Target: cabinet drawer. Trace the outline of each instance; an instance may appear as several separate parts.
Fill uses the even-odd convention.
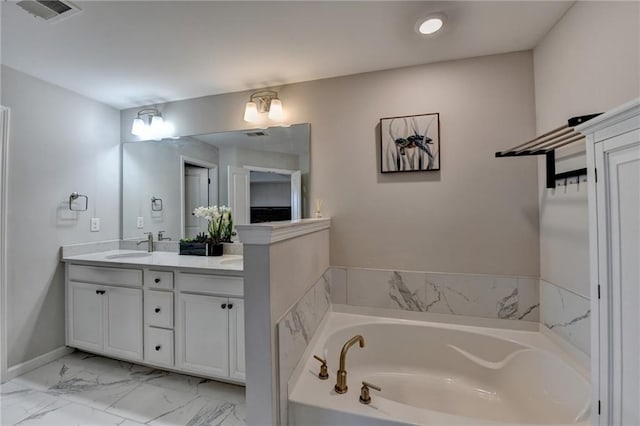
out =
[[[144,359],[150,363],[161,364],[169,366],[174,366],[174,335],[172,330],[168,330],[151,327],[145,327],[145,342]]]
[[[145,287],[151,288],[168,289],[173,289],[174,283],[174,279],[173,272],[169,271],[163,271],[145,270],[144,279],[144,283]]]
[[[174,319],[173,306],[173,292],[166,292],[150,290],[145,290],[144,311],[146,325],[167,328],[173,328]]]
[[[117,268],[88,266],[82,265],[69,265],[68,270],[69,280],[74,281],[91,283],[121,285],[138,286],[142,286],[142,270]]]
[[[179,290],[183,292],[190,292],[237,297],[243,297],[244,293],[243,281],[243,277],[236,277],[196,274],[181,273],[179,277],[180,283]]]

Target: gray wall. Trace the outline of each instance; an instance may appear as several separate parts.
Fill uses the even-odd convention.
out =
[[[535,87],[537,132],[543,133],[560,125],[570,117],[590,113],[607,111],[640,95],[640,2],[576,2],[534,50]],[[550,326],[575,346],[588,354],[589,342],[589,266],[587,184],[571,185],[553,190],[545,189],[544,166],[541,160],[539,167],[540,250],[541,302],[541,322]],[[583,142],[570,148],[558,151],[557,171],[586,167]]]
[[[119,111],[61,88],[31,77],[2,65],[1,97],[0,103],[10,108],[10,126],[8,164],[8,230],[7,234],[8,268],[7,296],[8,366],[14,366],[64,345],[64,268],[57,258],[60,245],[119,238],[120,234]],[[74,191],[89,195],[89,211],[76,213],[70,212],[67,207],[68,195]],[[91,217],[100,217],[102,231],[94,233],[89,232]]]
[[[606,111],[640,95],[640,2],[577,2],[538,45],[534,52],[537,133],[543,133],[560,125],[570,117],[590,113]],[[589,292],[588,261],[587,189],[585,184],[577,188],[574,184],[565,190],[550,191],[545,188],[544,173],[539,173],[540,178],[541,260],[541,278],[586,296]],[[561,158],[558,164],[559,171],[585,167],[584,142],[575,147],[559,152]]]
[[[291,123],[311,122],[311,167],[310,200],[324,199],[324,216],[332,216],[331,241],[331,265],[435,271],[527,275],[537,276],[539,271],[538,215],[535,159],[495,159],[494,152],[533,137],[535,130],[532,52],[513,53],[355,75],[289,85],[278,89],[285,108],[286,120]],[[381,117],[415,114],[437,112],[441,113],[442,172],[384,175],[379,174],[378,122]],[[242,121],[244,105],[249,96],[249,91],[167,103],[159,106],[166,119],[173,122],[178,134],[186,135],[250,128]],[[131,121],[139,108],[121,111],[122,140],[133,140],[130,130]]]
[[[291,182],[251,182],[250,199],[250,203],[251,207],[276,207],[291,206]]]

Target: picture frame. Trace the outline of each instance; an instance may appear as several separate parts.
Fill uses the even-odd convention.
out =
[[[440,133],[439,112],[413,115],[381,118],[379,127],[380,131],[380,173],[395,173],[440,171]]]

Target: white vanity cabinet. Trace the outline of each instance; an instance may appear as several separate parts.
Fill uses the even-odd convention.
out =
[[[232,304],[232,308],[229,312],[229,337],[230,341],[229,346],[229,377],[245,381],[245,338],[244,315],[244,299],[229,298],[229,302]]]
[[[177,313],[177,365],[180,370],[195,373],[202,373],[217,377],[227,377],[233,380],[244,381],[244,304],[242,299],[243,293],[243,279],[239,277],[228,277],[191,274],[180,274]]]
[[[591,348],[593,395],[592,425],[640,425],[640,364],[637,359],[640,348],[640,333],[637,326],[640,321],[640,269],[638,265],[640,261],[640,98],[628,104],[604,114],[581,125],[579,130],[587,136],[587,149],[589,168],[592,173],[589,188],[590,250],[592,322]]]
[[[227,306],[228,299],[214,296],[210,296],[190,294],[179,294],[179,305],[180,319],[178,343],[178,367],[189,372],[203,372],[210,375],[219,376],[229,376],[229,322]]]
[[[90,352],[205,377],[243,384],[245,379],[243,277],[206,271],[201,273],[177,268],[171,270],[165,266],[158,268],[130,265],[74,264],[68,260],[67,271],[67,345]]]
[[[68,272],[67,313],[67,341],[70,346],[91,351],[138,361],[143,359],[142,324],[142,306],[141,271],[130,271],[117,268],[111,269],[77,265],[69,265]]]

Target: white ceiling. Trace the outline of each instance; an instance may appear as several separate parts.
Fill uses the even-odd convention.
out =
[[[533,47],[573,3],[554,1],[506,2],[301,2],[123,1],[75,1],[84,10],[79,14],[53,24],[32,17],[12,2],[1,2],[2,24],[2,63],[26,73],[75,91],[120,109],[175,100],[418,64],[529,49]],[[432,12],[445,12],[449,18],[444,32],[434,39],[422,38],[413,31],[417,18]]]

